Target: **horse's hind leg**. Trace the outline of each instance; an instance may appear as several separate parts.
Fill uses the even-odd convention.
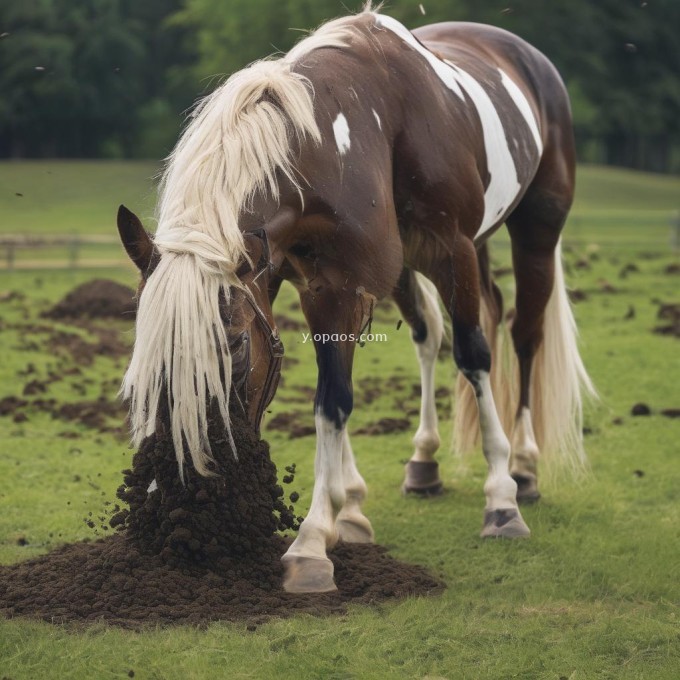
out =
[[[544,338],[546,311],[555,283],[555,261],[560,236],[573,196],[573,181],[566,165],[561,166],[562,172],[546,167],[547,157],[532,186],[507,222],[512,242],[513,265],[516,283],[516,312],[511,331],[519,366],[519,401],[512,436],[512,450],[511,473],[518,485],[518,501],[533,502],[540,498],[538,487],[538,470],[539,448],[534,428],[547,418],[569,419],[570,413],[551,414],[548,395],[561,387],[532,383],[532,370],[536,372],[534,359]],[[532,406],[544,411],[538,420],[532,414]],[[554,366],[553,371],[564,371],[565,366]]]
[[[453,244],[453,255],[441,263],[436,272],[436,284],[444,301],[448,302],[453,324],[454,338],[453,354],[457,365],[474,389],[478,408],[483,451],[488,465],[488,475],[484,487],[486,499],[482,537],[526,537],[530,532],[521,515],[516,501],[517,485],[509,473],[510,444],[503,430],[493,397],[490,378],[491,358],[490,349],[480,327],[480,276],[476,250],[472,240],[458,233]]]
[[[511,473],[518,485],[517,499],[521,502],[530,503],[539,499],[537,469],[539,450],[534,431],[531,412],[530,392],[532,365],[536,351],[543,337],[543,321],[545,308],[552,290],[554,269],[554,250],[533,251],[518,245],[513,241],[513,258],[516,280],[516,313],[512,326],[512,338],[519,365],[519,402],[512,434],[512,456]]]
[[[410,328],[420,366],[421,382],[421,398],[420,423],[413,440],[415,451],[406,465],[403,487],[404,493],[413,492],[423,495],[433,495],[441,492],[442,486],[438,472],[438,464],[433,457],[440,445],[435,398],[435,367],[443,332],[443,322],[437,299],[418,279],[415,273],[409,269],[404,269],[393,293],[393,297]]]

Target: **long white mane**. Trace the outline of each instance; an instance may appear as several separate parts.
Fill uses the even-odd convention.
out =
[[[320,47],[345,47],[352,33],[351,18],[328,23],[301,42],[283,58],[259,61],[238,72],[196,106],[189,124],[168,159],[161,179],[157,230],[153,241],[161,254],[160,263],[147,281],[139,300],[134,351],[121,388],[122,397],[129,399],[132,440],[137,447],[144,438],[154,433],[160,398],[165,390],[170,411],[172,436],[181,474],[187,450],[197,472],[207,476],[212,458],[207,435],[207,401],[215,399],[229,436],[229,395],[231,383],[231,357],[219,306],[220,290],[230,304],[230,287],[242,287],[235,272],[247,256],[243,236],[238,225],[239,215],[258,191],[278,199],[277,171],[300,189],[290,156],[292,139],[320,144],[321,134],[314,116],[313,91],[310,81],[290,68],[306,54]]]

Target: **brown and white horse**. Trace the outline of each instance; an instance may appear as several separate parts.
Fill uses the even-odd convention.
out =
[[[473,389],[488,473],[482,536],[528,536],[517,500],[537,498],[536,469],[539,447],[556,448],[578,461],[583,457],[580,432],[581,390],[592,388],[577,351],[574,324],[565,291],[559,242],[574,190],[574,153],[568,97],[557,72],[542,54],[504,30],[473,24],[441,23],[410,32],[392,18],[369,11],[325,24],[281,59],[260,61],[239,72],[201,102],[171,156],[163,176],[155,237],[149,238],[136,216],[121,206],[117,220],[124,246],[142,273],[134,352],[121,391],[130,400],[133,437],[136,444],[155,431],[158,400],[167,391],[180,475],[187,455],[197,471],[206,474],[211,455],[207,439],[207,402],[215,401],[229,430],[228,400],[232,389],[246,405],[249,419],[256,428],[276,388],[281,352],[271,307],[283,279],[296,286],[311,333],[319,337],[357,336],[369,321],[375,300],[392,295],[411,328],[422,375],[421,421],[404,485],[406,491],[435,492],[441,487],[434,455],[440,444],[434,398],[434,365],[443,332],[437,291],[453,322],[455,362]],[[372,541],[372,525],[360,510],[367,488],[356,467],[346,426],[353,407],[351,376],[355,342],[315,341],[318,375],[315,409],[317,440],[314,489],[310,511],[283,560],[286,568],[285,588],[293,592],[334,590],[333,567],[325,552],[338,540]],[[490,384],[492,336],[485,338],[479,316],[484,316],[492,335],[501,318],[501,298],[490,277],[485,241],[505,222],[511,234],[517,305],[511,332],[518,361],[519,394],[509,440],[502,426]]]

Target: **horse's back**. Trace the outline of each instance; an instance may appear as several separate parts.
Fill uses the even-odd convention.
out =
[[[568,99],[565,87],[557,70],[547,57],[537,49],[515,34],[494,26],[469,22],[441,22],[416,29],[412,32],[425,46],[436,54],[453,61],[474,62],[488,69],[501,69],[509,74],[525,93],[534,99],[543,114],[547,113],[558,118],[566,114],[566,122],[570,122]]]
[[[498,27],[466,22],[446,22],[425,26],[412,32],[429,49],[442,58],[467,68],[482,81],[486,78],[493,80],[500,70],[504,75],[504,84],[508,84],[507,76],[519,89],[529,104],[536,119],[542,148],[533,179],[521,192],[519,206],[525,206],[537,194],[547,193],[562,206],[561,211],[567,210],[573,198],[575,156],[570,103],[566,88],[556,68],[544,54],[518,36]],[[545,202],[539,197],[538,202]]]

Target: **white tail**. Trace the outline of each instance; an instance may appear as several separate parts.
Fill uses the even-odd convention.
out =
[[[545,311],[544,322],[544,338],[535,356],[531,387],[531,406],[532,418],[538,446],[542,453],[558,458],[576,469],[583,467],[586,463],[586,456],[583,448],[582,431],[583,422],[582,411],[584,396],[596,397],[596,391],[579,354],[577,342],[577,329],[567,292],[564,276],[560,242],[555,252],[555,277],[553,290]]]
[[[582,412],[584,396],[596,397],[596,391],[586,371],[578,350],[576,325],[567,293],[562,264],[561,247],[559,243],[555,251],[555,274],[553,290],[544,313],[543,340],[534,358],[530,391],[531,416],[537,443],[543,459],[560,461],[577,471],[587,463],[582,440]],[[507,327],[499,332],[482,298],[480,318],[483,331],[492,351],[492,382],[494,398],[506,433],[510,438],[518,403],[518,363],[507,337]],[[454,422],[454,447],[463,454],[475,447],[479,430],[476,402],[473,390],[460,373],[457,380]]]

